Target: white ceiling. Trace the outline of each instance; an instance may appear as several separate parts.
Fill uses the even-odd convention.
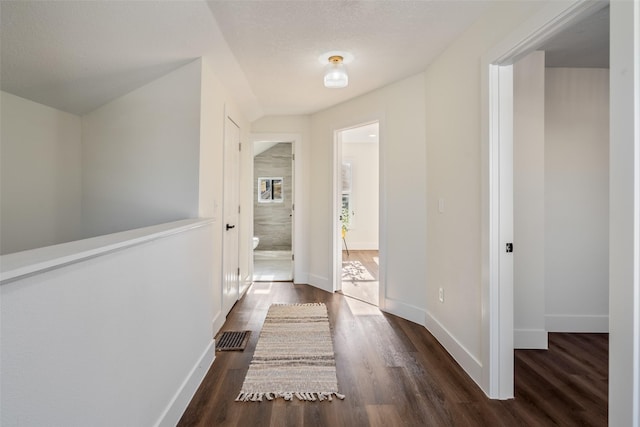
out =
[[[1,90],[72,113],[84,114],[200,56],[211,55],[215,60],[215,70],[237,99],[250,120],[264,114],[299,114],[315,112],[421,71],[456,37],[484,11],[490,2],[476,0],[468,1],[207,1],[195,0],[153,1],[4,1],[0,2],[1,27],[0,38]],[[346,89],[325,89],[322,85],[323,64],[318,61],[319,54],[332,50],[346,50],[356,57],[349,66],[350,84]]]
[[[84,114],[200,56],[213,57],[214,71],[230,90],[250,121],[264,115],[313,113],[425,70],[438,54],[485,11],[494,2],[481,0],[461,1],[455,0],[313,1],[233,1],[178,0],[118,1],[64,1],[0,0],[0,89],[74,114]],[[318,59],[321,54],[333,50],[347,51],[355,57],[349,65],[350,85],[344,89],[327,89],[322,86],[323,65]]]
[[[389,1],[210,1],[209,5],[228,43],[266,114],[298,114],[318,111],[424,70],[430,62],[486,9],[490,3],[482,1]],[[317,60],[322,53],[336,50],[349,52],[355,58],[347,65],[350,81],[346,89],[325,89],[322,83],[323,64]]]
[[[19,96],[75,114],[84,114],[201,56],[214,55],[224,66],[215,70],[235,94],[242,108],[254,115],[260,108],[204,1],[29,1],[10,1],[0,0],[0,53],[1,89]]]
[[[341,131],[341,139],[343,143],[378,143],[379,139],[379,126],[377,122],[361,126],[348,129]]]

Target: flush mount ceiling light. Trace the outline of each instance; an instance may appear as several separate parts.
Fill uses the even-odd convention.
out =
[[[348,76],[344,62],[344,57],[340,55],[333,55],[328,58],[329,64],[326,66],[324,76],[324,86],[328,88],[345,88],[348,84]]]

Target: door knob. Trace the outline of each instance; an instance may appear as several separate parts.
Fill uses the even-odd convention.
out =
[[[231,229],[235,228],[235,225],[226,224],[226,229],[227,231]]]

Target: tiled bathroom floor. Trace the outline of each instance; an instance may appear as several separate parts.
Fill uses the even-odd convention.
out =
[[[274,251],[258,250],[254,252],[254,270],[253,281],[290,281],[293,279],[292,268],[291,251]]]

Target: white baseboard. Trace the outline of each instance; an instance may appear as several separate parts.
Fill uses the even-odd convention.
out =
[[[350,251],[351,250],[378,250],[379,246],[378,242],[351,242],[347,241],[348,246]]]
[[[546,330],[550,332],[563,332],[586,333],[609,333],[609,315],[545,315]]]
[[[211,340],[195,365],[191,370],[154,426],[159,426],[175,426],[178,422],[186,409],[206,374],[211,366],[215,358],[215,345],[213,340]]]
[[[241,280],[240,285],[240,297],[242,297],[246,292],[253,282],[251,276],[246,276],[245,278]]]
[[[294,283],[297,284],[308,284],[309,282],[309,275],[306,273],[302,274],[294,274]]]
[[[403,302],[387,298],[385,298],[380,305],[381,310],[418,324],[423,326],[425,323],[425,312],[423,309],[407,304]]]
[[[546,330],[538,329],[514,329],[514,349],[548,349],[548,334]]]
[[[226,319],[225,317],[221,315],[221,312],[218,312],[214,317],[212,321],[212,325],[213,337],[214,335],[215,337],[222,327]]]
[[[463,369],[481,388],[482,380],[482,363],[466,349],[444,326],[427,311],[425,317],[425,326],[429,331],[449,353]]]
[[[332,282],[328,278],[312,274],[309,274],[308,280],[308,284],[328,292],[334,292]]]

